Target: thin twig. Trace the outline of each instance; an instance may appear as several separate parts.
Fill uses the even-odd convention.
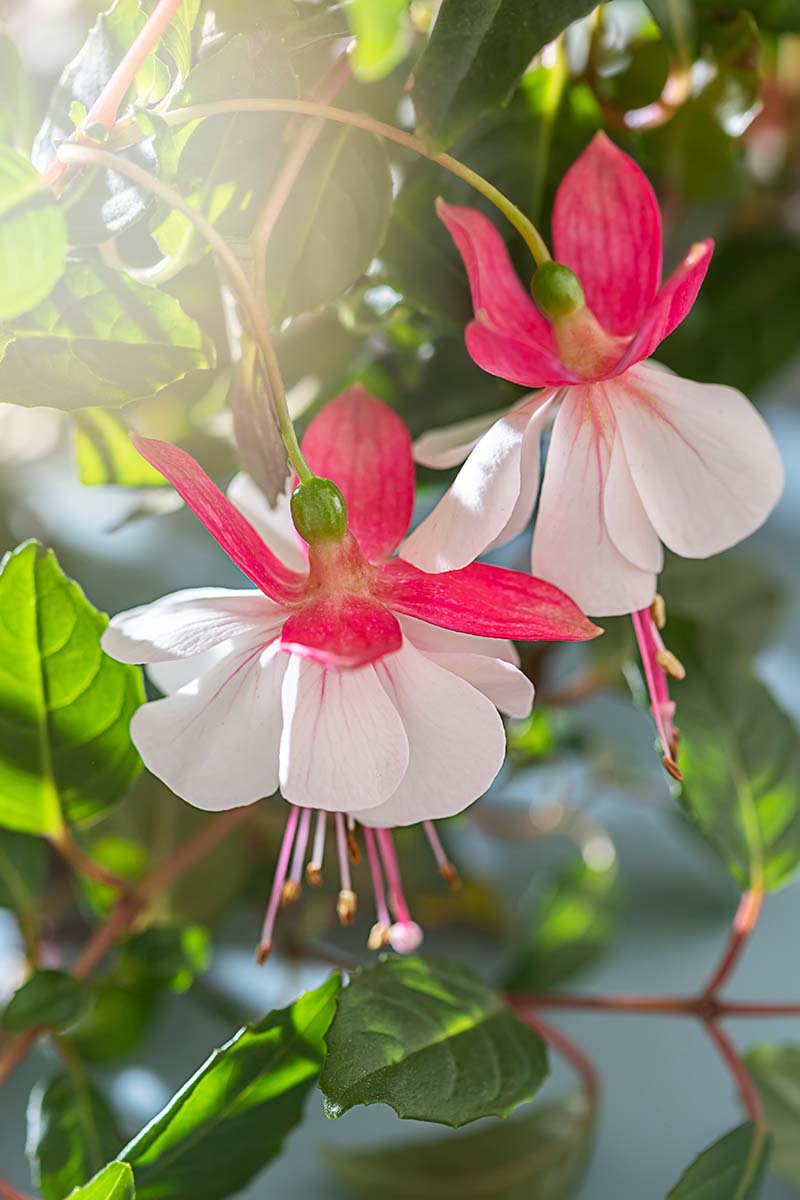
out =
[[[600,1079],[597,1071],[592,1062],[582,1049],[557,1028],[529,1011],[524,1004],[520,1004],[517,998],[512,996],[509,1000],[516,1013],[528,1026],[536,1031],[574,1068],[581,1078],[588,1102],[592,1107],[596,1103],[600,1090]]]
[[[130,882],[106,869],[87,854],[75,839],[69,827],[65,825],[49,839],[52,845],[70,867],[77,873],[121,892],[130,891]]]
[[[733,921],[730,936],[720,961],[712,973],[702,993],[705,997],[715,996],[733,972],[759,919],[764,897],[763,888],[754,888],[743,893]]]
[[[27,1195],[19,1191],[0,1176],[0,1200],[32,1200]]]
[[[741,1059],[735,1046],[715,1021],[705,1021],[704,1027],[719,1051],[734,1079],[749,1117],[753,1120],[762,1135],[766,1129],[766,1119],[762,1100],[755,1084]]]

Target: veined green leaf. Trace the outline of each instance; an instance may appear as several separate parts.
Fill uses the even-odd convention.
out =
[[[117,407],[136,399],[148,398],[193,370],[212,367],[215,357],[198,325],[186,314],[174,297],[131,281],[123,275],[97,266],[73,263],[51,296],[21,320],[1,332],[0,347],[5,343],[0,364],[0,401],[29,405],[49,404],[67,410],[90,407]]]
[[[112,1162],[92,1180],[87,1184],[70,1193],[69,1200],[135,1200],[133,1174],[128,1163]]]
[[[42,969],[34,972],[14,993],[3,1012],[1,1024],[7,1030],[15,1032],[39,1026],[58,1029],[68,1025],[75,1021],[84,1008],[86,1000],[85,987],[71,975],[60,970]]]
[[[85,1183],[119,1151],[124,1142],[113,1114],[102,1094],[88,1078],[82,1075],[63,1073],[56,1076],[45,1086],[37,1085],[32,1093],[27,1114],[28,1132],[26,1150],[31,1164],[34,1184],[39,1188],[45,1200],[62,1200],[76,1187]]]
[[[543,1040],[503,1006],[502,998],[461,966],[439,959],[408,958],[385,959],[375,966],[359,971],[340,995],[336,1015],[326,1038],[328,1050],[320,1082],[329,1116],[338,1117],[357,1104],[388,1103],[400,1117],[431,1121],[457,1127],[489,1115],[504,1116],[535,1094],[547,1074],[547,1055]]]
[[[673,1189],[668,1193],[667,1200],[756,1200],[764,1174],[769,1146],[769,1139],[760,1134],[753,1122],[746,1122],[725,1135],[700,1154],[689,1167]]]
[[[63,213],[48,188],[44,187],[39,173],[26,158],[8,146],[0,146],[0,260],[3,266],[0,276],[0,320],[8,320],[26,312],[46,298],[65,269],[67,237]],[[5,338],[0,331],[0,347]]]
[[[75,414],[75,444],[77,461],[81,482],[90,486],[117,485],[136,488],[168,486],[165,478],[140,455],[131,441],[129,428],[117,414],[103,409],[82,409]]]
[[[341,978],[334,974],[318,989],[304,994],[287,1008],[273,1012],[258,1024],[242,1029],[228,1044],[217,1050],[156,1117],[119,1155],[133,1166],[138,1200],[160,1200],[165,1197],[217,1200],[241,1189],[252,1175],[279,1153],[286,1135],[300,1121],[306,1096],[316,1080],[324,1051],[323,1037],[332,1017]]]
[[[768,1126],[772,1142],[771,1166],[776,1172],[795,1185],[800,1185],[800,1142],[797,1135],[800,1124],[800,1045],[780,1045],[760,1044],[750,1048],[744,1056],[745,1065],[757,1086],[765,1107]]]
[[[129,720],[144,699],[140,669],[117,663],[102,652],[99,641],[107,619],[91,606],[76,583],[64,576],[53,553],[32,540],[6,556],[0,570],[0,825],[25,833],[57,834],[65,821],[80,823],[92,819],[120,799],[142,766],[128,734]]]

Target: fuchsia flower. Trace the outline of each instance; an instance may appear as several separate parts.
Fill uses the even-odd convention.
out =
[[[683,380],[647,359],[691,310],[714,249],[709,239],[692,247],[676,271],[661,286],[662,226],[653,188],[637,165],[600,132],[567,173],[557,192],[552,223],[556,261],[539,269],[533,287],[547,318],[516,277],[500,234],[479,211],[440,203],[439,212],[464,258],[476,313],[465,334],[469,353],[484,370],[527,387],[544,389],[507,412],[425,435],[414,448],[418,462],[443,468],[467,461],[441,503],[405,544],[403,555],[424,569],[441,570],[456,568],[521,532],[530,520],[539,486],[539,438],[545,424],[556,412],[531,553],[534,573],[563,587],[588,614],[610,616],[644,609],[652,601],[663,560],[662,542],[682,556],[704,558],[735,544],[763,523],[782,491],[783,471],[779,453],[763,420],[742,394],[732,388]]]
[[[366,836],[383,940],[388,930],[379,855],[396,914],[392,945],[409,950],[417,939],[403,897],[388,827],[424,821],[441,866],[447,867],[430,821],[459,812],[487,790],[505,759],[505,735],[498,709],[515,717],[529,713],[534,693],[508,639],[584,640],[600,632],[558,588],[523,574],[479,564],[433,576],[392,556],[410,523],[414,498],[414,470],[409,435],[400,418],[358,386],[328,404],[308,430],[302,446],[312,470],[328,477],[300,485],[292,498],[291,510],[309,545],[297,538],[291,524],[288,497],[273,511],[248,477],[238,477],[227,500],[190,456],[169,444],[138,438],[137,448],[169,481],[257,590],[191,589],[114,617],[103,638],[104,650],[120,661],[143,663],[167,698],[143,705],[132,719],[131,735],[147,767],[192,805],[217,810],[251,803],[279,789],[291,807],[262,942],[266,954],[280,897],[298,887],[310,833],[311,809],[320,811],[311,866],[319,874],[328,812],[335,815],[342,882],[340,913],[348,919],[354,902],[348,871],[346,818],[378,830]]]

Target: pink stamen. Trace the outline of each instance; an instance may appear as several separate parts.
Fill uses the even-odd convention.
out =
[[[385,926],[387,931],[391,924],[391,919],[386,901],[386,894],[382,872],[373,830],[368,827],[364,827],[364,833],[370,870],[375,900],[377,918],[380,925]]]
[[[411,916],[404,896],[401,876],[394,846],[390,831],[386,829],[376,829],[376,835],[384,869],[389,886],[389,895],[392,908],[399,924],[411,922]]]
[[[341,889],[347,891],[352,891],[350,868],[347,845],[347,836],[344,815],[338,811],[335,816],[337,847],[339,862]]]
[[[433,821],[423,821],[424,830],[437,864],[440,876],[451,890],[457,890],[460,886],[460,880],[456,869],[446,854]]]
[[[631,614],[641,658],[650,700],[650,706],[666,760],[674,765],[673,754],[674,731],[672,723],[674,712],[674,704],[670,698],[668,680],[666,673],[657,661],[657,653],[665,647],[653,620],[650,609],[646,608]]]
[[[327,827],[327,813],[321,809],[318,812],[311,860],[308,865],[306,872],[307,881],[314,887],[322,886],[322,871],[324,856]]]
[[[299,827],[292,860],[292,864],[289,878],[292,883],[299,886],[309,837],[312,812],[310,808],[304,808],[300,818]]]
[[[257,961],[260,965],[265,961],[272,949],[272,937],[275,921],[279,907],[300,812],[298,808],[293,806],[290,811],[281,846],[269,901],[262,929],[261,937],[257,952]]]

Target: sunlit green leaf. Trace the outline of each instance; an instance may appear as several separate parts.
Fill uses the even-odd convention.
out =
[[[588,861],[582,856],[570,862],[540,899],[527,921],[527,937],[517,954],[506,982],[509,991],[535,991],[555,986],[590,964],[601,954],[613,938],[617,928],[618,899],[617,890],[617,865],[612,844],[606,838],[597,849],[599,862]]]
[[[101,409],[83,409],[75,414],[76,456],[81,482],[89,486],[118,485],[129,487],[167,487],[167,480],[138,453],[131,440],[129,428],[117,414]]]
[[[63,214],[48,188],[43,187],[40,175],[27,159],[8,146],[0,146],[0,261],[3,265],[0,274],[0,320],[5,321],[27,311],[46,298],[64,271],[67,237]],[[0,329],[0,348],[6,337]]]
[[[699,1155],[668,1194],[667,1200],[756,1200],[764,1174],[769,1146],[768,1139],[761,1135],[753,1122],[746,1122],[722,1137]]]
[[[28,1132],[26,1149],[31,1165],[34,1182],[46,1200],[62,1200],[76,1187],[85,1183],[119,1151],[124,1141],[105,1097],[85,1075],[63,1073],[54,1077],[46,1086],[38,1085],[32,1093],[27,1115]]]
[[[365,1200],[419,1200],[432,1196],[440,1200],[569,1200],[583,1180],[591,1148],[593,1116],[582,1094],[576,1094],[503,1123],[494,1123],[475,1132],[366,1151],[328,1147],[324,1155],[350,1193]]]
[[[34,128],[34,94],[32,85],[15,45],[10,36],[0,27],[0,143],[5,143],[26,154],[29,150]]]
[[[556,6],[548,0],[444,0],[428,46],[415,71],[412,93],[417,112],[419,133],[433,146],[440,149],[451,144],[467,125],[488,109],[506,102],[517,82],[535,54],[573,21],[585,15],[594,7],[593,0],[564,0]]]
[[[535,1094],[547,1074],[547,1053],[542,1039],[505,1008],[501,997],[462,967],[446,960],[413,957],[387,959],[355,974],[340,995],[337,1012],[326,1039],[328,1051],[320,1082],[329,1116],[340,1116],[358,1104],[388,1103],[400,1117],[431,1121],[456,1127],[489,1115],[504,1116]]]
[[[319,308],[336,298],[365,271],[383,243],[390,211],[392,189],[387,154],[381,142],[375,137],[347,127],[325,128],[315,143],[300,172],[290,204],[285,206],[270,238],[267,259],[267,293],[273,321]]]
[[[323,1037],[333,1014],[340,976],[332,975],[317,991],[307,992],[286,1009],[274,1011],[256,1026],[246,1027],[213,1055],[173,1098],[164,1110],[120,1154],[134,1169],[138,1200],[170,1196],[206,1200],[216,1200],[241,1189],[251,1176],[279,1153],[286,1135],[301,1119],[305,1099],[317,1076],[324,1051]]]
[[[746,1067],[758,1087],[765,1107],[772,1145],[770,1166],[791,1183],[800,1185],[800,1141],[797,1136],[800,1125],[800,1045],[780,1045],[760,1044],[749,1049],[744,1057]]]
[[[47,404],[65,409],[120,406],[134,399],[148,398],[193,370],[213,366],[213,353],[199,327],[170,295],[135,283],[121,274],[95,266],[74,263],[49,298],[4,332],[0,347],[6,342],[0,365],[0,401],[31,405]]]
[[[56,834],[65,820],[79,823],[97,816],[120,798],[140,770],[140,760],[130,741],[128,726],[133,713],[144,699],[140,669],[117,663],[105,655],[98,644],[107,619],[91,606],[76,583],[64,576],[53,553],[32,540],[5,557],[0,572],[0,787],[0,824],[20,832]]]
[[[70,1194],[70,1200],[135,1200],[133,1175],[130,1166],[126,1163],[112,1162],[90,1182]]]
[[[3,1012],[0,1023],[6,1029],[14,1032],[38,1026],[45,1026],[57,1029],[70,1024],[78,1017],[86,1002],[86,994],[84,986],[64,971],[42,969],[34,972],[30,977],[14,994]]]
[[[348,16],[356,41],[353,63],[356,76],[365,81],[380,79],[387,74],[403,59],[409,48],[409,29],[407,15],[408,0],[354,0],[348,11]]]
[[[9,908],[20,911],[30,908],[45,879],[47,870],[47,856],[45,844],[38,838],[0,827],[0,908]]]

